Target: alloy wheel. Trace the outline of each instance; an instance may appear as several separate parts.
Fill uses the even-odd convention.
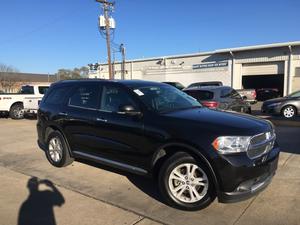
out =
[[[49,150],[49,154],[51,158],[54,162],[59,162],[62,158],[62,144],[59,138],[57,137],[53,137],[55,138],[50,139],[48,148]]]
[[[293,117],[295,115],[295,111],[293,107],[291,106],[286,107],[283,111],[283,113],[284,117],[289,118]]]
[[[169,176],[168,182],[169,188],[173,196],[178,200],[187,203],[193,203],[197,202],[203,198],[207,193],[209,185],[208,177],[204,171],[200,167],[195,164],[191,163],[184,163],[174,168],[171,172]]]

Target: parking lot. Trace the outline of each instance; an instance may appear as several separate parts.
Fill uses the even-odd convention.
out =
[[[17,219],[26,216],[41,217],[41,224],[49,224],[42,222],[54,220],[58,224],[137,224],[141,225],[160,224],[239,224],[243,225],[248,224],[282,224],[295,225],[300,224],[300,136],[300,125],[291,126],[287,124],[280,124],[276,127],[278,140],[282,150],[277,173],[269,187],[257,196],[244,202],[229,204],[221,204],[216,201],[210,206],[202,211],[188,212],[177,210],[165,205],[160,199],[155,185],[152,180],[94,165],[75,162],[70,166],[62,169],[52,167],[47,161],[42,151],[37,147],[36,140],[35,120],[23,120],[17,121],[9,119],[0,118],[0,177],[1,181],[0,196],[0,212],[1,224],[23,224]],[[39,190],[32,190],[33,176],[41,180],[47,179],[47,182],[42,182]],[[52,189],[51,197],[44,196],[41,190]],[[34,194],[33,191],[40,192],[40,194]],[[27,211],[23,209],[27,206]]]

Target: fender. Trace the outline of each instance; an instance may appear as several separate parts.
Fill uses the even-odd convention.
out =
[[[57,126],[50,124],[48,124],[45,130],[44,138],[45,142],[48,140],[45,140],[46,136],[46,132],[48,128],[56,131],[60,132],[64,138],[67,145],[70,156],[73,157],[72,151],[68,142],[68,138],[67,140],[66,136],[61,128]]]
[[[188,144],[177,142],[170,142],[159,147],[155,152],[153,155],[151,162],[151,169],[153,169],[157,161],[161,158],[167,154],[165,148],[170,147],[182,147],[188,150],[187,154],[189,152],[195,155],[201,159],[205,164],[211,173],[214,184],[216,188],[217,194],[219,191],[219,183],[216,175],[213,168],[207,158],[196,148]]]

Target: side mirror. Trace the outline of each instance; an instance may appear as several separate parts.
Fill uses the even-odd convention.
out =
[[[133,116],[141,115],[141,112],[137,110],[134,106],[130,105],[122,105],[124,106],[120,106],[119,109],[118,113],[120,114],[124,114],[128,115]]]

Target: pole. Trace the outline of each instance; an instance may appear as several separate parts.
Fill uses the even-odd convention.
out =
[[[110,27],[108,15],[108,7],[107,3],[104,3],[104,14],[106,25],[106,37],[107,51],[108,59],[109,75],[109,79],[113,79],[114,77],[112,73],[111,55],[110,40]]]
[[[124,44],[121,44],[120,46],[121,50],[120,48],[122,56],[122,68],[121,71],[122,69],[122,74],[121,79],[125,79],[125,49]]]

